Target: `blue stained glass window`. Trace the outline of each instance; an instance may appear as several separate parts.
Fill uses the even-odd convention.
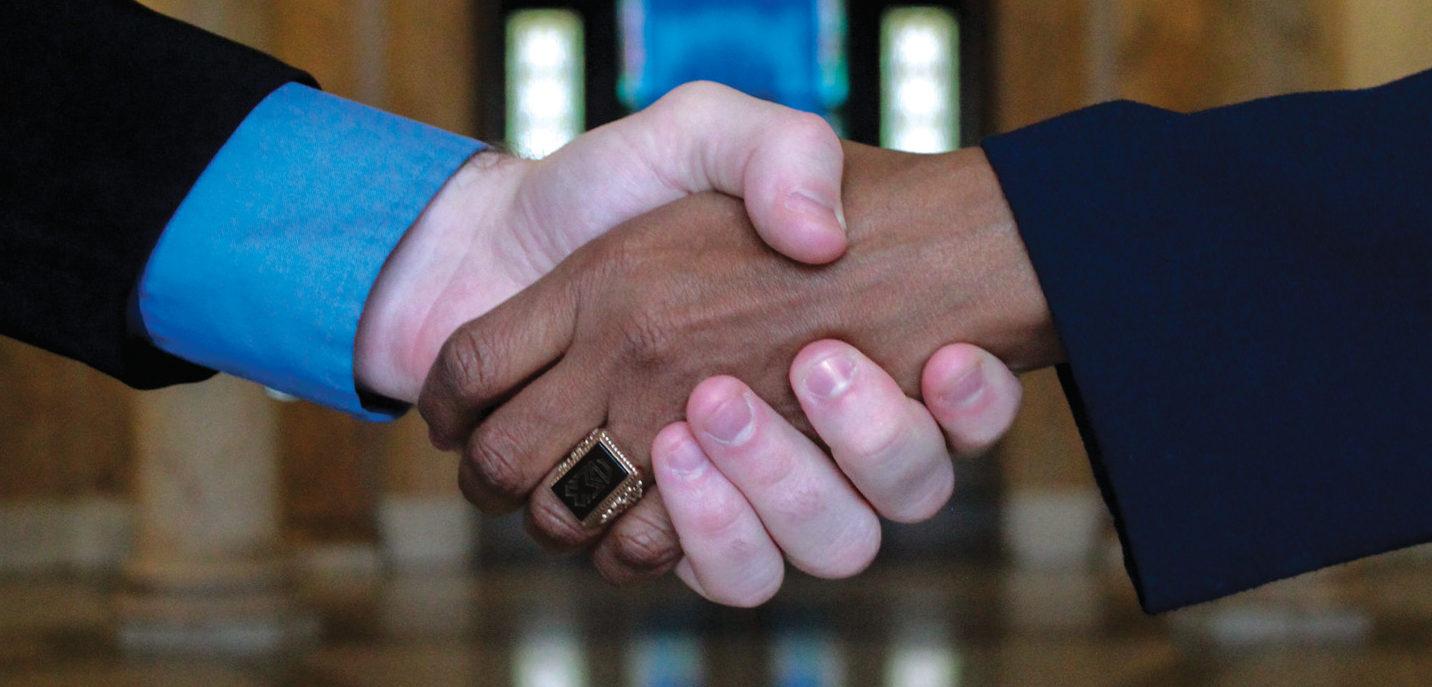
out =
[[[677,85],[694,80],[714,80],[752,95],[827,116],[844,103],[848,93],[845,48],[845,16],[843,0],[622,0],[619,5],[622,66],[618,87],[622,103],[635,110],[646,106]]]

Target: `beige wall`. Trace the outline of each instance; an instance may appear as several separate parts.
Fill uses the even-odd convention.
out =
[[[1339,85],[1343,87],[1365,87],[1385,82],[1416,71],[1432,68],[1432,3],[1425,0],[1344,0],[1341,19],[1336,29],[1342,41],[1343,68]]]
[[[1008,129],[1109,97],[1129,97],[1177,109],[1195,109],[1283,91],[1373,84],[1432,65],[1432,2],[1421,0],[1321,0],[1273,2],[1262,0],[997,0],[999,35],[995,37],[999,128]],[[459,0],[151,0],[148,4],[279,56],[314,73],[328,90],[457,131],[469,132],[486,95],[477,85],[476,23],[489,20],[488,3]],[[0,341],[0,377],[9,381],[9,392],[0,398],[0,508],[36,500],[99,497],[125,499],[131,487],[134,393],[90,370],[10,341]],[[387,427],[364,426],[330,411],[295,404],[280,409],[285,528],[294,539],[367,541],[375,537],[375,511],[384,495],[452,496],[453,460],[427,448],[421,424],[413,416]],[[1089,488],[1088,473],[1073,425],[1051,373],[1027,376],[1028,400],[1017,429],[1000,454],[1008,481],[1015,487]]]

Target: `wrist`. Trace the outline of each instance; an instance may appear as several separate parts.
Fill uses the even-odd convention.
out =
[[[876,273],[887,279],[877,287],[851,290],[861,302],[850,307],[861,312],[891,313],[878,318],[884,335],[902,340],[901,352],[890,361],[909,372],[912,383],[929,354],[951,341],[974,343],[995,354],[1016,371],[1057,364],[1064,357],[1048,308],[1009,205],[982,150],[971,148],[940,155],[911,155],[852,145],[847,147],[846,206],[850,225],[851,257],[865,256],[880,266]]]
[[[494,306],[511,290],[494,255],[494,237],[512,221],[512,198],[528,163],[496,152],[484,151],[474,156],[449,179],[389,255],[366,300],[354,346],[354,373],[359,389],[404,402],[414,401],[440,346],[453,329]]]
[[[1063,361],[1064,355],[1048,304],[1002,187],[982,149],[973,147],[942,155],[949,173],[941,187],[955,186],[960,192],[948,195],[944,215],[955,219],[950,230],[963,233],[967,250],[979,256],[985,270],[977,292],[982,296],[969,302],[969,310],[962,315],[989,322],[992,349],[1013,369],[1019,371],[1048,367]]]

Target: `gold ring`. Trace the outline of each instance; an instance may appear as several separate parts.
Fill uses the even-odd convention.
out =
[[[558,466],[549,486],[558,498],[586,528],[595,528],[606,524],[639,500],[643,493],[643,483],[640,472],[620,449],[610,435],[601,427],[592,431]]]

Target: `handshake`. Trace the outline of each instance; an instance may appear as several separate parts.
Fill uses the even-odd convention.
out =
[[[555,550],[588,549],[602,575],[620,584],[670,572],[711,601],[743,607],[763,603],[780,588],[786,560],[811,575],[834,578],[855,575],[870,563],[881,544],[880,517],[906,523],[930,518],[948,501],[955,481],[952,457],[980,453],[1009,428],[1020,398],[1015,370],[1052,365],[1063,357],[1050,314],[999,184],[978,148],[935,156],[906,154],[840,142],[825,121],[710,84],[688,84],[642,112],[592,131],[539,162],[480,152],[445,185],[388,260],[366,304],[356,346],[357,381],[369,392],[417,403],[437,447],[461,451],[459,482],[464,495],[485,513],[525,509],[530,535]]]

